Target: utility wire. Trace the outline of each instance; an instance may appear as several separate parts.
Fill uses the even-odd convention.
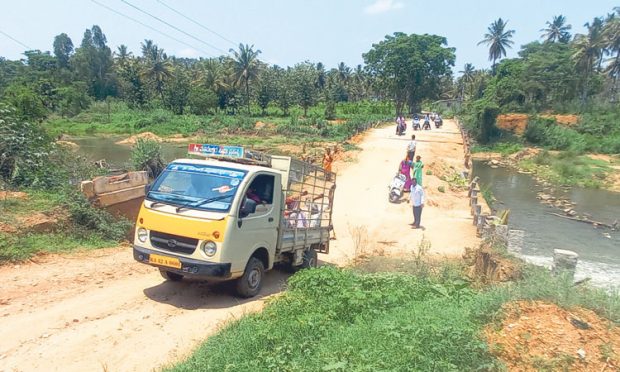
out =
[[[32,48],[31,48],[25,44],[16,39],[8,34],[0,30],[0,34],[4,35],[5,36],[18,44],[19,44],[24,47],[28,50],[32,50]]]
[[[195,20],[187,16],[173,8],[161,0],[157,0],[157,2],[158,2],[175,13],[204,29],[224,40],[236,47],[238,44],[213,30],[207,27]]]
[[[167,34],[138,20],[131,17],[113,9],[95,0],[90,1],[116,14],[128,19],[141,25],[149,29],[167,37],[175,41],[191,48],[199,51],[209,56],[214,56],[210,53],[205,51],[185,42]]]
[[[225,51],[194,36],[169,23],[158,17],[153,15],[134,5],[125,0],[121,0],[122,2],[143,13],[176,30],[177,31],[182,33],[212,48],[222,52],[222,53],[226,54],[229,53]]]

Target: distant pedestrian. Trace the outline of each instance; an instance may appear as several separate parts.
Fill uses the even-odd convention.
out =
[[[412,161],[414,160],[417,142],[416,141],[416,136],[414,135],[411,136],[411,141],[408,145],[407,147],[407,151],[408,159]]]
[[[421,156],[417,155],[416,160],[413,164],[413,176],[416,180],[418,185],[421,186],[423,185],[422,179],[423,175],[423,169],[424,165],[421,160]]]
[[[322,162],[323,164],[323,168],[328,172],[332,172],[332,165],[334,158],[331,148],[326,148],[323,158]]]
[[[421,218],[421,214],[424,206],[425,198],[424,192],[422,187],[417,182],[416,178],[412,178],[410,201],[413,205],[413,212],[414,220],[412,228],[416,229],[420,228]]]

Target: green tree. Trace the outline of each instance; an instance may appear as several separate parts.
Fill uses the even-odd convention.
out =
[[[58,66],[61,68],[69,68],[69,63],[74,47],[72,41],[66,33],[61,33],[54,38],[53,47],[55,56],[58,62]]]
[[[107,40],[99,26],[96,25],[85,31],[81,45],[76,51],[71,61],[74,66],[80,80],[86,82],[89,88],[89,94],[99,100],[103,100],[105,97],[116,94],[116,82],[112,73],[113,63],[112,53],[110,49],[106,44]]]
[[[239,44],[239,49],[238,51],[231,48],[230,51],[234,55],[233,70],[234,77],[237,84],[243,84],[245,91],[245,96],[247,108],[247,113],[250,114],[250,90],[249,83],[258,77],[259,70],[258,55],[262,52],[259,50],[253,50],[254,46],[249,46],[246,44]]]
[[[386,37],[385,40],[373,45],[372,49],[363,55],[366,64],[371,77],[376,80],[376,87],[384,92],[386,96],[391,96],[395,102],[397,114],[402,113],[404,105],[408,104],[410,112],[418,112],[423,99],[434,99],[440,96],[439,88],[442,78],[451,76],[455,58],[455,50],[446,46],[447,40],[443,37],[435,35],[409,35],[402,33],[395,33]]]
[[[145,66],[142,71],[142,75],[151,85],[156,93],[163,102],[164,100],[164,87],[167,81],[172,75],[172,64],[165,53],[163,49],[159,48],[149,40],[145,40],[145,43],[142,44],[142,48],[145,61]]]
[[[496,61],[506,55],[506,48],[510,48],[514,42],[511,39],[516,31],[512,30],[505,30],[507,23],[500,17],[489,26],[483,40],[478,43],[478,45],[484,44],[489,47],[489,60],[492,61],[492,68],[495,69]]]
[[[164,89],[164,102],[167,108],[178,115],[182,115],[186,106],[187,106],[190,94],[190,83],[186,71],[181,67],[177,67],[166,85]]]
[[[554,16],[551,22],[547,21],[546,23],[547,27],[539,31],[544,32],[541,36],[545,42],[556,42],[566,43],[570,40],[571,36],[569,31],[572,26],[566,24],[566,18],[562,15],[557,15],[559,16]]]
[[[459,80],[459,83],[461,87],[461,93],[460,95],[462,100],[464,98],[464,94],[466,90],[470,91],[469,90],[474,80],[475,67],[470,63],[466,63],[463,70],[458,72],[462,75]]]
[[[316,77],[316,70],[313,64],[309,62],[303,62],[305,63],[296,64],[292,70],[293,88],[297,103],[304,109],[304,116],[307,116],[307,111],[309,107],[314,105],[317,101],[318,95],[318,90],[315,83]]]

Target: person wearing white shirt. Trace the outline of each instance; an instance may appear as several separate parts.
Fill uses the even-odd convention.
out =
[[[416,179],[412,177],[412,182],[410,196],[410,201],[413,205],[413,210],[414,220],[412,228],[416,229],[421,227],[420,226],[422,210],[424,206],[425,198],[423,187],[418,184]]]
[[[407,152],[409,160],[413,161],[415,157],[416,146],[417,144],[415,139],[415,135],[412,135],[411,137],[411,141],[408,145],[407,148]]]

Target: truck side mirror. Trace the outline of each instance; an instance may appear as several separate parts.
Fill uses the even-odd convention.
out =
[[[242,206],[240,210],[239,216],[240,218],[244,218],[248,216],[250,214],[255,213],[257,204],[254,200],[247,198],[245,198],[245,199]]]

